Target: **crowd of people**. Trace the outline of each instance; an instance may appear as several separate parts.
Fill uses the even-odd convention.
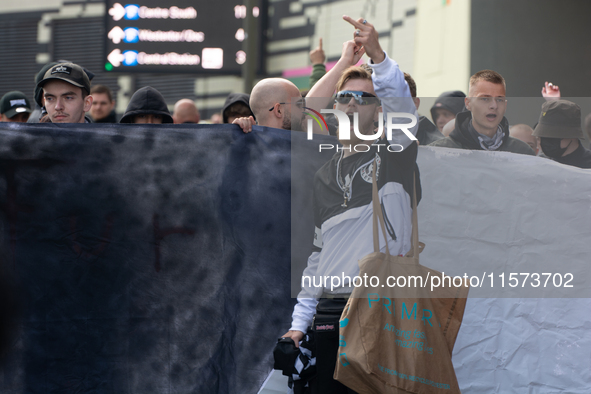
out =
[[[133,94],[123,115],[119,120],[115,108],[116,101],[110,88],[104,85],[91,85],[94,74],[81,66],[67,61],[51,62],[42,67],[35,77],[34,98],[39,107],[35,110],[25,94],[17,90],[6,93],[0,100],[0,122],[107,123],[236,123],[246,132],[250,132],[253,125],[301,131],[305,123],[302,109],[306,103],[305,97],[314,98],[314,106],[330,108],[334,106],[334,86],[324,83],[328,87],[321,90],[315,87],[318,81],[336,80],[344,71],[340,61],[327,73],[325,64],[326,60],[321,38],[318,47],[311,51],[312,72],[310,76],[310,89],[300,91],[291,81],[281,78],[267,78],[262,80],[248,93],[233,93],[228,96],[220,113],[214,114],[210,120],[202,120],[194,101],[189,99],[178,100],[171,114],[162,94],[152,87],[142,87]],[[419,144],[452,148],[503,151],[547,157],[564,164],[585,168],[591,168],[591,154],[580,142],[584,140],[580,107],[576,104],[562,99],[559,87],[547,81],[542,89],[542,96],[547,98],[536,125],[519,124],[511,126],[504,115],[507,107],[505,79],[494,70],[483,70],[471,76],[468,95],[459,90],[443,92],[430,109],[431,120],[425,116],[419,116],[419,127],[414,131]],[[417,84],[409,73],[403,73],[405,84],[418,111],[421,101],[417,94]],[[591,140],[591,113],[584,121],[587,139]],[[363,52],[374,49],[360,43],[363,35],[353,37]],[[293,117],[291,113],[291,100],[297,100],[295,108],[301,110]],[[372,74],[371,62],[362,66]],[[336,136],[336,127],[328,129]],[[377,43],[377,32],[373,37]]]
[[[376,165],[382,210],[388,224],[387,246],[391,254],[404,255],[411,249],[411,202],[414,195],[420,198],[421,191],[416,162],[419,145],[460,149],[510,152],[516,154],[543,156],[563,164],[591,169],[591,152],[582,146],[581,109],[576,103],[561,99],[559,87],[546,82],[541,93],[546,98],[536,125],[511,125],[505,115],[507,104],[505,79],[493,70],[481,70],[470,77],[468,94],[458,90],[445,92],[438,97],[430,110],[431,120],[418,114],[420,99],[417,95],[417,83],[381,48],[376,29],[367,20],[343,17],[352,27],[353,39],[343,43],[341,57],[330,70],[326,70],[322,42],[310,54],[313,64],[310,90],[304,94],[289,80],[281,78],[266,78],[257,83],[249,94],[236,92],[227,97],[218,122],[236,124],[247,134],[256,125],[280,129],[303,131],[306,119],[305,109],[320,110],[332,107],[346,114],[351,121],[351,130],[341,130],[331,121],[326,129],[313,129],[318,133],[336,135],[343,147],[317,173],[314,182],[314,207],[315,231],[313,251],[304,274],[309,276],[344,275],[353,277],[359,273],[358,260],[373,251],[371,173]],[[1,122],[26,122],[30,116],[37,116],[40,122],[65,123],[111,122],[128,123],[199,123],[201,119],[195,103],[189,99],[178,100],[171,114],[162,94],[150,86],[142,87],[133,94],[123,116],[117,121],[114,98],[110,89],[102,85],[91,86],[92,72],[68,61],[47,64],[36,76],[35,100],[41,109],[40,114],[33,114],[31,103],[23,92],[13,91],[5,94],[0,101]],[[309,327],[316,332],[317,377],[311,384],[312,392],[351,393],[349,389],[333,379],[338,343],[338,320],[351,292],[351,287],[343,286],[332,291],[322,288],[303,288],[294,309],[292,326],[285,335],[298,347]],[[375,131],[381,119],[388,111],[416,115],[417,124],[409,128],[415,139],[401,132],[386,136]],[[363,151],[355,148],[366,141],[352,132],[355,122],[361,134],[374,136],[376,144]],[[375,148],[380,144],[401,146],[398,152]],[[356,66],[364,54],[370,59],[365,66]],[[591,119],[587,118],[584,123],[588,133]],[[319,324],[334,330],[318,330]]]
[[[306,103],[305,97],[314,98],[314,103],[322,103],[327,109],[334,106],[334,85],[322,89],[314,88],[318,81],[340,75],[344,72],[344,68],[335,66],[327,73],[321,38],[318,47],[311,51],[312,72],[310,76],[310,89],[300,90],[289,80],[281,78],[267,78],[262,80],[248,93],[233,93],[228,96],[220,113],[216,113],[208,120],[202,120],[195,102],[190,99],[179,99],[171,113],[162,94],[152,87],[142,87],[134,93],[121,119],[115,111],[116,100],[110,88],[104,85],[91,85],[94,73],[78,65],[65,61],[47,63],[36,75],[34,97],[38,106],[35,110],[26,95],[18,90],[8,92],[0,99],[0,122],[107,123],[236,123],[247,133],[256,125],[291,130],[303,130],[305,123],[302,109]],[[416,134],[419,144],[452,148],[501,151],[541,156],[569,165],[591,169],[591,153],[580,144],[584,139],[580,106],[562,99],[559,87],[546,81],[542,89],[542,95],[546,100],[537,123],[530,126],[525,124],[510,125],[504,115],[507,107],[505,79],[494,70],[483,70],[470,77],[468,96],[460,90],[442,92],[430,109],[431,118],[420,116]],[[421,101],[417,94],[417,84],[409,73],[404,73],[405,84],[418,111]],[[586,138],[591,141],[591,114],[584,119]],[[297,116],[292,116],[292,99],[296,104]],[[371,63],[361,66],[373,74]],[[336,126],[327,130],[336,136]],[[314,104],[309,106],[321,109],[322,105]],[[362,45],[360,50],[367,51],[368,47]],[[355,36],[356,43],[363,36]]]

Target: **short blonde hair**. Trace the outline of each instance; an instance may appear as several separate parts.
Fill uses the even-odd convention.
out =
[[[497,72],[492,70],[482,70],[471,76],[469,83],[470,88],[478,82],[482,80],[495,84],[502,84],[506,90],[506,86],[504,78]]]

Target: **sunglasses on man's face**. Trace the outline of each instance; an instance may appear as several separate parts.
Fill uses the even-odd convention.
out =
[[[374,95],[370,93],[361,91],[354,91],[346,90],[344,91],[340,91],[336,94],[335,99],[337,103],[342,104],[346,104],[350,102],[351,98],[354,98],[356,103],[359,105],[364,105],[379,104],[379,99]]]

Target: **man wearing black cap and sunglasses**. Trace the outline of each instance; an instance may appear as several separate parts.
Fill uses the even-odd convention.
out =
[[[90,123],[89,119],[85,118],[85,113],[91,109],[93,99],[90,95],[90,80],[83,68],[78,65],[71,63],[60,63],[50,68],[45,74],[43,78],[36,86],[42,88],[45,105],[49,118],[52,123]]]
[[[405,119],[411,134],[416,134],[416,109],[403,75],[395,61],[388,58],[380,46],[375,28],[364,19],[343,18],[355,27],[354,40],[343,43],[342,56],[334,67],[316,83],[307,96],[308,106],[318,111],[327,105],[336,88],[334,108],[349,117],[349,130],[339,128],[337,135],[342,145],[331,160],[316,172],[314,183],[314,217],[316,226],[312,252],[303,275],[307,277],[354,277],[359,274],[358,260],[374,251],[373,244],[372,172],[375,164],[379,197],[386,222],[388,247],[392,254],[405,254],[410,250],[411,220],[412,210],[410,202],[415,192],[412,182],[416,181],[417,199],[420,199],[420,183],[416,166],[417,144],[414,135],[409,136],[401,130],[394,130],[391,136],[376,131],[376,124],[381,120],[383,107],[389,112],[407,113],[414,123]],[[292,326],[284,336],[293,339],[296,345],[303,337],[307,327],[311,326],[315,336],[317,377],[309,382],[313,393],[353,393],[353,391],[333,379],[339,343],[339,318],[352,290],[351,284],[345,282],[334,288],[323,286],[305,285],[300,293],[292,317]],[[354,66],[365,52],[369,57],[372,74],[363,68]],[[385,252],[386,245],[382,237],[379,248]]]

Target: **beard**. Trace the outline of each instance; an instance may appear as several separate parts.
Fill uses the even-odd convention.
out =
[[[282,129],[289,130],[297,131],[301,131],[301,119],[294,119],[292,123],[292,121],[291,114],[288,115],[286,114],[283,119],[282,125]]]

